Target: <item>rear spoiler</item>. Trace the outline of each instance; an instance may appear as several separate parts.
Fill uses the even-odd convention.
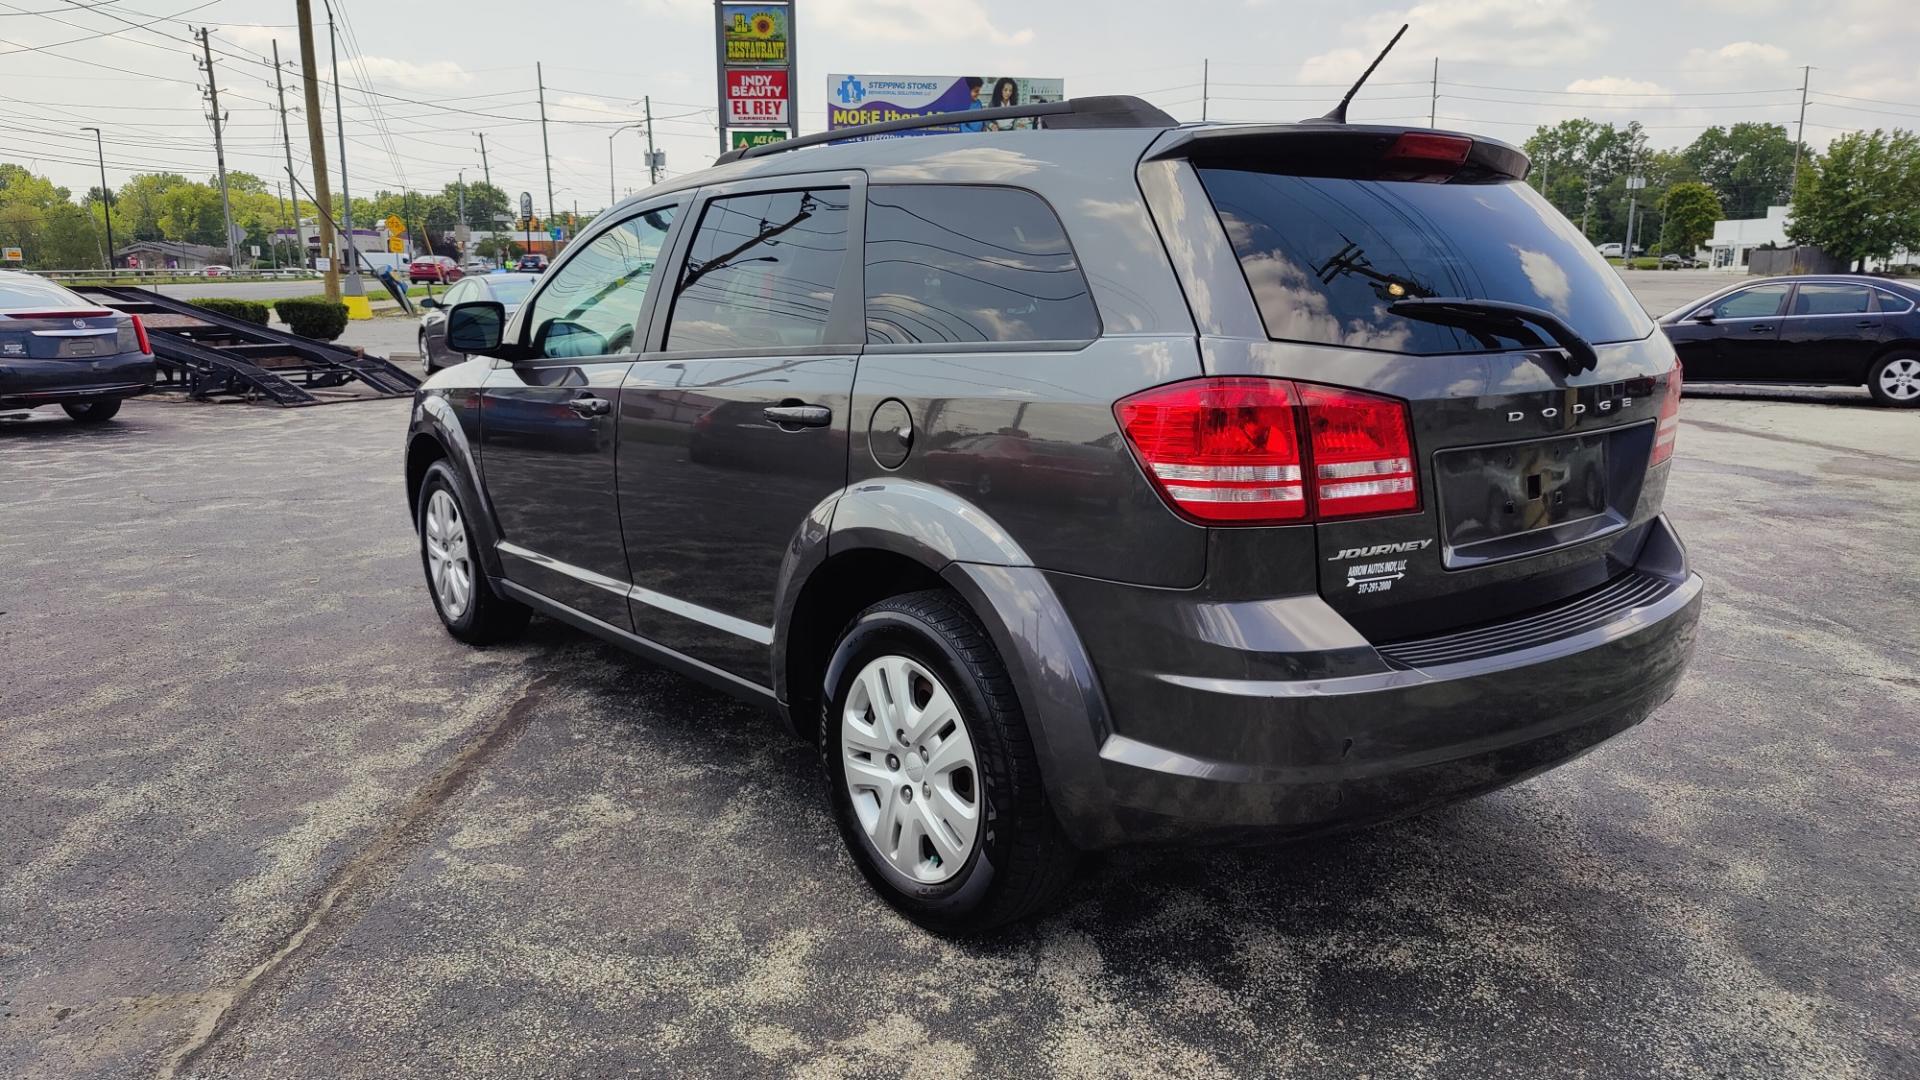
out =
[[[1294,175],[1406,179],[1469,183],[1526,179],[1531,161],[1523,151],[1499,141],[1460,133],[1420,128],[1304,123],[1298,124],[1195,126],[1172,130],[1148,152],[1147,160],[1184,159],[1217,166],[1280,169]]]

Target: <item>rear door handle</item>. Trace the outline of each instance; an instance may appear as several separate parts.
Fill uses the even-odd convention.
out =
[[[611,412],[611,403],[606,399],[590,395],[585,395],[569,400],[567,404],[577,414],[583,417],[605,416]]]
[[[819,405],[798,404],[792,405],[769,406],[763,410],[763,417],[769,422],[785,427],[789,426],[806,427],[825,427],[831,423],[831,412],[828,407]]]

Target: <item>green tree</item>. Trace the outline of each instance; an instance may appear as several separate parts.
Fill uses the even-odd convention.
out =
[[[1851,266],[1871,258],[1885,258],[1897,250],[1920,250],[1920,137],[1898,128],[1890,133],[1877,129],[1870,133],[1851,133],[1835,138],[1824,155],[1803,163],[1786,233],[1794,243],[1816,246]]]
[[[189,183],[184,176],[174,173],[152,173],[133,176],[121,188],[116,197],[116,230],[125,222],[124,234],[127,240],[158,240],[166,238],[159,224],[162,196],[174,187]]]
[[[88,212],[73,202],[70,191],[16,164],[0,163],[0,245],[21,246],[27,269],[93,268],[103,266],[104,235]]]
[[[1681,154],[1700,180],[1712,187],[1729,213],[1737,217],[1762,217],[1768,205],[1777,205],[1788,195],[1796,144],[1787,137],[1785,125],[1745,121],[1726,128],[1717,126],[1706,129]]]
[[[1660,249],[1665,252],[1692,255],[1712,234],[1714,223],[1724,217],[1720,200],[1711,187],[1697,180],[1673,184],[1659,202],[1664,221],[1660,233]]]
[[[159,214],[158,223],[163,238],[172,241],[225,247],[224,220],[219,192],[210,185],[188,182],[170,188],[158,200]]]
[[[1625,178],[1633,167],[1649,158],[1645,131],[1636,121],[1621,128],[1578,117],[1538,129],[1523,146],[1533,163],[1532,180],[1548,200],[1578,225],[1584,223],[1588,237],[1624,238],[1628,201]]]

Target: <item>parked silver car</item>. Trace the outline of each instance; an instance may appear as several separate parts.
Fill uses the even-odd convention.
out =
[[[477,301],[493,301],[501,303],[509,315],[516,310],[540,275],[527,272],[466,277],[440,297],[420,299],[419,306],[423,309],[418,336],[420,353],[425,370],[429,374],[445,367],[464,362],[468,357],[448,350],[445,332],[447,310],[456,304]]]

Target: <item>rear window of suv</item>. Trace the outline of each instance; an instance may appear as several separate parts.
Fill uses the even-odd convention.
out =
[[[1522,182],[1444,184],[1294,176],[1246,169],[1202,167],[1199,172],[1235,250],[1271,339],[1430,355],[1540,346],[1545,338],[1528,340],[1401,317],[1387,311],[1401,297],[1453,297],[1523,304],[1555,313],[1591,343],[1637,340],[1652,332],[1652,322],[1612,270],[1567,220]]]

